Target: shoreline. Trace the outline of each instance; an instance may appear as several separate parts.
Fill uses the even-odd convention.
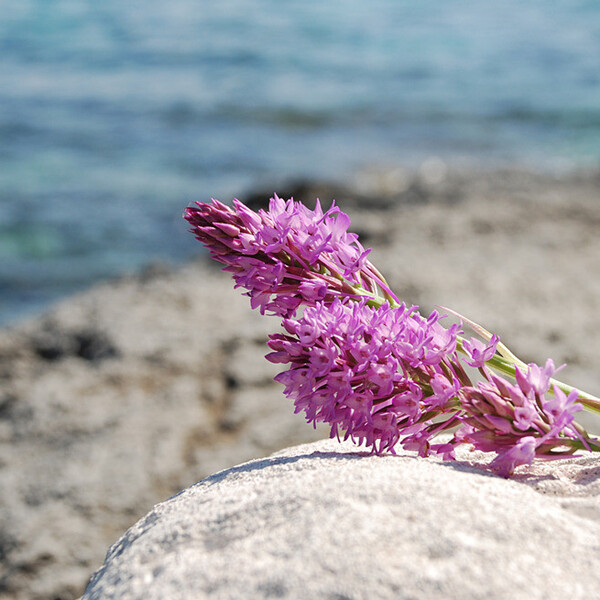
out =
[[[295,196],[308,203],[314,202],[314,195],[322,194],[324,205],[328,205],[332,198],[342,198],[342,205],[349,210],[389,210],[406,204],[455,201],[474,183],[484,189],[497,188],[499,180],[515,181],[528,194],[536,194],[555,183],[562,187],[569,186],[579,189],[594,186],[600,179],[600,165],[587,167],[567,167],[558,171],[542,165],[526,165],[460,162],[452,164],[432,155],[417,166],[364,164],[345,179],[292,178],[246,188],[236,196],[256,207],[264,206],[266,200],[275,192],[282,197]],[[14,292],[15,297],[23,296],[19,304],[29,306],[23,310],[17,306],[17,300],[7,297],[4,301],[4,316],[0,323],[0,330],[12,328],[44,314],[60,303],[100,284],[114,281],[148,271],[180,268],[190,261],[197,260],[203,254],[190,252],[177,257],[165,255],[90,282],[70,286],[61,281],[65,289],[58,293],[45,288],[43,296],[32,295],[33,285]],[[183,225],[179,230],[171,233],[183,237],[188,235]],[[230,202],[232,198],[217,195],[221,201]],[[209,194],[197,199],[208,202]]]

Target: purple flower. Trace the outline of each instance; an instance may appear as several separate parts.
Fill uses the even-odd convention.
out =
[[[255,212],[235,199],[231,207],[216,201],[187,208],[184,215],[196,236],[250,298],[252,308],[283,317],[284,333],[270,335],[268,360],[290,366],[274,379],[284,385],[284,394],[294,400],[296,412],[304,412],[309,423],[328,422],[331,436],[349,438],[378,452],[393,451],[397,443],[423,457],[433,452],[448,460],[455,458],[455,447],[465,442],[484,452],[496,453],[490,468],[508,478],[518,466],[531,463],[535,457],[550,459],[571,455],[580,447],[600,451],[600,444],[573,421],[584,400],[573,390],[567,395],[551,380],[558,370],[550,358],[543,367],[532,363],[525,369],[516,368],[514,383],[491,372],[500,338],[454,313],[489,342],[459,338],[458,325],[445,329],[436,311],[426,318],[400,302],[377,269],[367,259],[368,253],[349,230],[350,218],[333,205],[324,213],[318,201],[313,211],[291,200],[273,197],[267,210]],[[464,369],[464,363],[479,370],[485,379],[474,385]],[[452,439],[443,443],[433,443],[437,434],[456,429]],[[503,348],[503,357],[514,365],[521,362]],[[585,395],[585,401],[600,408],[600,402]],[[457,347],[467,356],[460,360]]]
[[[529,365],[527,371],[516,370],[516,385],[487,371],[487,380],[474,386],[464,386],[457,392],[464,412],[460,417],[462,426],[455,434],[453,441],[457,443],[470,443],[476,448],[485,452],[494,452],[498,455],[491,464],[492,469],[504,477],[510,476],[517,465],[530,464],[534,458],[551,459],[572,454],[582,442],[585,447],[586,439],[574,424],[574,414],[583,408],[577,403],[578,393],[574,390],[567,396],[556,385],[550,392],[550,380],[556,369],[550,359],[543,368],[534,364]]]
[[[484,367],[485,363],[495,356],[497,345],[499,341],[499,337],[494,334],[487,344],[475,338],[471,338],[470,340],[463,340],[462,347],[470,360],[465,359],[465,362],[470,366],[476,368],[480,368]]]
[[[192,232],[208,249],[212,257],[225,265],[224,270],[233,274],[236,287],[244,288],[251,299],[251,306],[261,311],[287,317],[293,316],[301,305],[311,305],[324,301],[329,303],[336,297],[372,296],[378,288],[389,291],[376,270],[367,260],[369,250],[365,250],[358,241],[358,235],[348,232],[350,219],[334,205],[324,213],[318,201],[315,209],[311,210],[291,199],[286,201],[275,196],[270,201],[269,210],[254,212],[237,200],[229,207],[216,200],[187,208],[184,216],[192,226]]]
[[[515,375],[520,388],[526,393],[532,392],[541,395],[545,394],[550,388],[550,380],[556,372],[558,372],[563,366],[556,368],[552,359],[548,359],[544,367],[540,367],[539,365],[532,363],[528,365],[529,369],[527,375],[518,369]]]
[[[536,450],[538,445],[535,437],[531,436],[526,436],[519,439],[514,446],[500,453],[491,463],[491,468],[500,476],[507,478],[513,474],[515,468],[520,465],[527,465],[532,463],[536,455]]]
[[[331,436],[349,438],[372,448],[375,452],[394,451],[395,444],[403,437],[403,445],[417,450],[423,455],[428,454],[430,437],[455,424],[455,399],[459,384],[449,363],[449,356],[455,356],[457,325],[447,330],[441,326],[437,314],[425,319],[414,308],[382,306],[374,309],[363,302],[344,302],[336,298],[331,304],[321,303],[305,308],[301,317],[282,321],[286,334],[272,334],[268,343],[273,352],[266,357],[273,362],[290,364],[290,368],[274,378],[285,386],[284,393],[295,401],[296,412],[304,411],[309,422],[327,422],[331,427]],[[441,423],[432,420],[440,416],[444,417]]]

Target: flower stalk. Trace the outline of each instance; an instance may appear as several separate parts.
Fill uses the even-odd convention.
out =
[[[252,308],[280,317],[284,332],[270,335],[268,361],[288,366],[274,379],[284,385],[284,394],[294,401],[296,412],[304,412],[308,423],[328,423],[331,437],[351,439],[376,453],[393,452],[398,445],[424,456],[437,454],[448,460],[455,459],[455,448],[463,443],[496,455],[489,466],[497,473],[508,478],[519,465],[530,464],[536,458],[548,460],[572,456],[577,450],[600,451],[600,440],[592,437],[574,419],[581,408],[600,413],[600,399],[554,379],[557,370],[550,358],[544,366],[523,363],[494,334],[452,310],[441,309],[459,319],[460,324],[445,326],[437,310],[427,317],[401,302],[377,268],[368,259],[369,249],[362,248],[357,235],[349,232],[350,219],[334,205],[324,212],[318,201],[314,211],[292,200],[285,201],[275,196],[267,209],[254,212],[236,199],[231,207],[216,201],[187,208],[184,215],[196,236],[250,298]],[[466,324],[479,337],[467,337],[461,329]],[[436,439],[442,433],[449,434],[444,441]],[[480,375],[477,381],[468,369]]]

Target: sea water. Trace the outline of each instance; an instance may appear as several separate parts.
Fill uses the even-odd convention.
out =
[[[217,0],[1,0],[0,5],[0,322],[6,323],[41,308],[54,299],[104,277],[125,272],[154,260],[180,261],[199,249],[181,219],[182,208],[192,201],[218,197],[227,200],[252,186],[298,177],[342,179],[360,165],[377,163],[415,165],[432,155],[451,162],[520,164],[545,169],[597,166],[600,161],[600,2],[571,0],[479,2],[459,0]]]

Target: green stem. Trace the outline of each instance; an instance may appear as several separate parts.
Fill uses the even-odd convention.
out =
[[[386,301],[392,308],[396,308],[400,305],[391,297],[387,297],[389,296],[384,292],[384,297],[369,291],[362,287],[358,285],[354,285],[346,280],[343,281],[346,281],[356,294],[358,296],[369,298],[366,304],[374,308],[380,308]]]
[[[589,450],[593,452],[600,452],[600,445],[593,443],[593,441],[589,439],[585,439],[585,443],[580,440],[570,439],[568,445],[576,449],[581,450]]]

